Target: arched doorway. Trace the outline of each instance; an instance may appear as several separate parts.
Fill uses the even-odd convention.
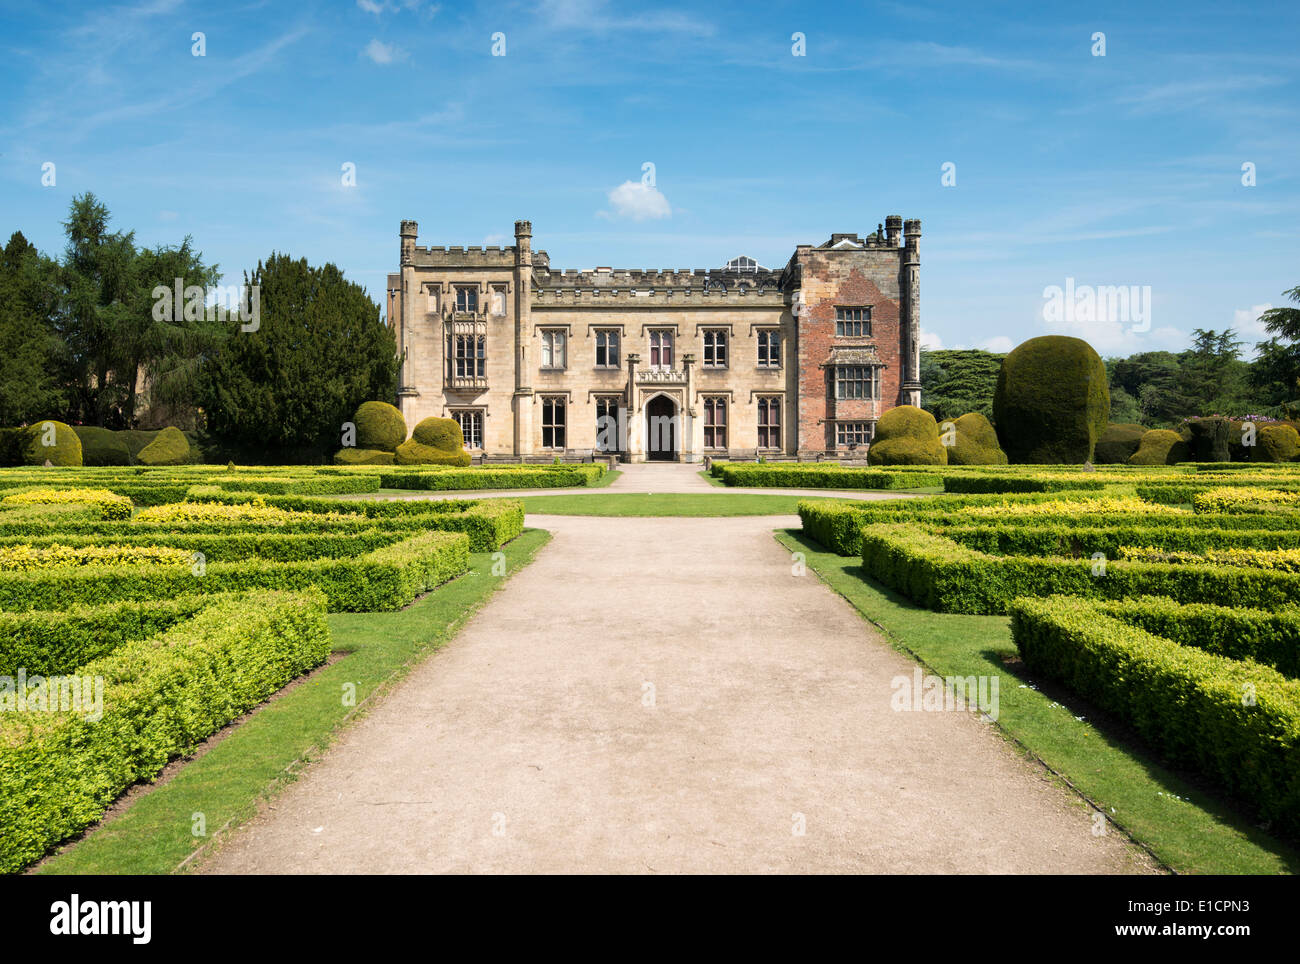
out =
[[[645,406],[646,428],[646,458],[651,461],[676,461],[680,438],[676,405],[672,399],[665,395],[658,395],[648,401]]]

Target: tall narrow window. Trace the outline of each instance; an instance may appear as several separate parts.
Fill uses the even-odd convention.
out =
[[[565,397],[544,397],[542,401],[542,448],[562,450],[566,448],[567,406]]]
[[[758,404],[758,448],[763,449],[781,449],[781,403],[779,398],[760,398]]]
[[[757,331],[758,341],[758,366],[764,368],[779,368],[781,364],[780,351],[780,331],[772,329]]]
[[[477,313],[478,307],[478,291],[476,286],[456,286],[456,311],[466,313]]]
[[[595,336],[596,342],[596,354],[595,365],[599,368],[618,368],[620,364],[619,355],[619,331],[611,329],[596,330]]]
[[[650,340],[650,367],[654,369],[671,369],[673,365],[673,333],[669,330],[653,330],[649,332]]]
[[[596,449],[601,452],[621,452],[621,448],[618,418],[619,400],[617,396],[596,397]]]
[[[712,449],[725,449],[727,445],[727,401],[725,397],[711,397],[704,400],[704,447]]]
[[[706,330],[703,334],[704,339],[703,368],[727,368],[727,332],[723,330]]]
[[[836,336],[871,336],[871,306],[836,306]]]
[[[478,410],[455,410],[450,413],[452,418],[457,422],[461,429],[464,440],[464,444],[467,449],[483,449],[483,412]]]
[[[541,332],[542,342],[542,369],[566,369],[566,345],[567,333],[562,330],[545,330]]]

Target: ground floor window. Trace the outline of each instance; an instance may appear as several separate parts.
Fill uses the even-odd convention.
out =
[[[758,402],[758,448],[777,449],[781,448],[781,400],[777,398],[760,398]]]
[[[621,452],[618,411],[620,399],[616,396],[596,397],[596,450],[602,452]]]
[[[704,448],[726,449],[727,445],[727,400],[723,397],[712,397],[704,399]]]
[[[567,400],[563,397],[545,397],[542,401],[542,447],[549,449],[566,449],[567,407]]]
[[[459,410],[451,412],[451,416],[460,427],[463,435],[465,448],[470,449],[483,449],[484,413],[479,410]]]
[[[836,442],[838,446],[859,445],[864,445],[869,443],[871,439],[871,422],[837,422],[836,427]]]

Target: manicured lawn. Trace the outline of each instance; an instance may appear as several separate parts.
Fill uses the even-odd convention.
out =
[[[656,516],[711,517],[764,515],[795,515],[798,502],[806,497],[798,496],[721,492],[717,494],[709,493],[610,493],[595,495],[522,496],[526,513],[562,515],[641,517]]]
[[[879,628],[898,649],[918,659],[936,676],[1000,676],[998,728],[1065,779],[1175,872],[1210,874],[1276,874],[1300,871],[1300,853],[1254,826],[1220,799],[1160,765],[1117,726],[1094,724],[1090,710],[1069,694],[1038,683],[1022,674],[1006,617],[941,614],[922,608],[860,575],[860,560],[827,552],[796,529],[777,533],[777,539],[790,550],[804,553],[807,566]]]
[[[39,872],[62,874],[171,874],[223,828],[239,824],[255,813],[259,801],[294,779],[303,762],[319,755],[348,720],[408,673],[416,663],[450,639],[510,574],[525,566],[550,536],[545,531],[530,529],[504,547],[506,574],[492,575],[492,553],[472,553],[470,572],[430,593],[403,611],[382,613],[333,614],[329,618],[336,651],[347,654],[263,708],[205,754],[181,768],[171,780],[136,800],[126,811],[41,866]],[[208,838],[196,838],[190,833],[195,813],[205,816]],[[355,685],[355,707],[343,705],[344,684]]]

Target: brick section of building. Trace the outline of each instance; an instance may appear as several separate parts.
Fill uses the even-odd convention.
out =
[[[703,457],[839,457],[857,453],[882,413],[898,404],[919,404],[919,223],[891,215],[873,235],[835,234],[823,245],[800,245],[782,270],[768,270],[741,256],[719,269],[629,269],[551,270],[547,252],[533,249],[531,223],[516,222],[515,245],[502,247],[418,247],[416,222],[401,222],[400,272],[389,276],[388,310],[402,356],[397,403],[410,424],[432,415],[467,419],[482,433],[475,448],[488,457],[571,457],[595,451],[617,451],[632,461],[655,457],[696,462]],[[840,312],[862,325],[862,331],[836,332]]]

